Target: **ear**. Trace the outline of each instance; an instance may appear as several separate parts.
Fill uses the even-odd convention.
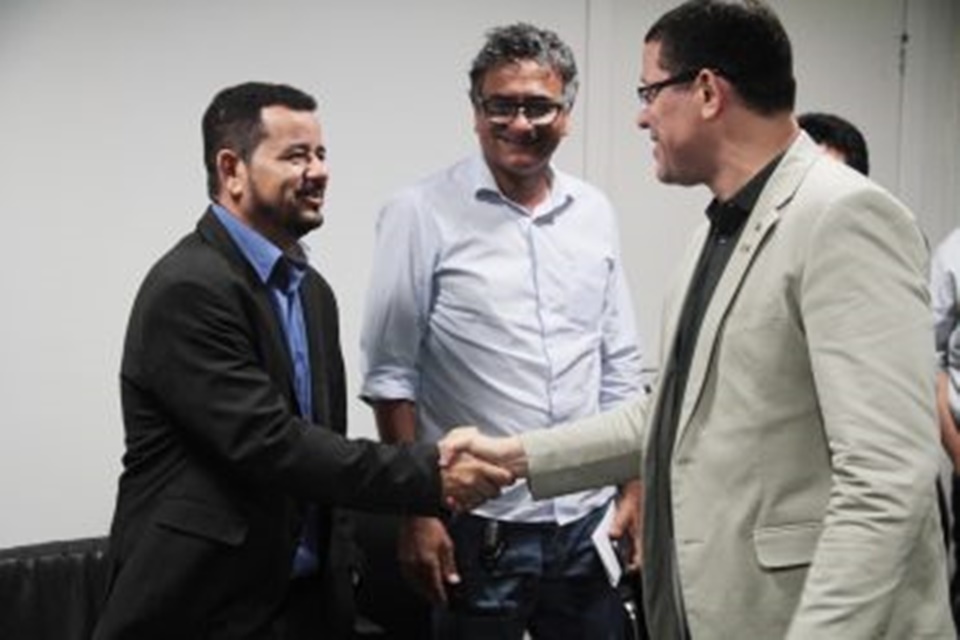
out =
[[[216,163],[222,194],[235,201],[240,199],[243,193],[246,182],[246,165],[237,153],[230,149],[222,149],[217,152]]]
[[[728,87],[722,84],[720,77],[713,71],[709,69],[704,69],[697,77],[695,81],[697,90],[700,94],[702,102],[701,107],[701,114],[703,118],[708,120],[716,118],[722,111],[727,99],[727,93]]]

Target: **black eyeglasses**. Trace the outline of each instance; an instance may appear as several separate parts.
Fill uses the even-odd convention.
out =
[[[536,126],[546,126],[552,124],[567,106],[563,103],[542,99],[515,100],[495,97],[481,100],[479,104],[484,115],[491,124],[506,125],[512,123],[521,113],[530,124]]]
[[[699,75],[701,69],[690,69],[676,74],[664,80],[637,87],[637,92],[642,108],[648,107],[654,102],[661,91],[665,88],[676,85],[691,82]]]

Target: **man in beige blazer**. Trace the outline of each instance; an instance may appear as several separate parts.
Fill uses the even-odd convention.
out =
[[[954,638],[947,600],[946,565],[935,500],[938,445],[935,415],[933,341],[926,285],[927,250],[911,213],[885,190],[825,154],[797,126],[793,113],[795,89],[789,40],[776,16],[760,2],[690,1],[664,15],[648,32],[644,47],[639,126],[650,133],[658,177],[665,183],[708,186],[714,195],[706,222],[692,240],[664,309],[660,380],[649,399],[598,417],[504,439],[492,439],[471,428],[455,432],[449,442],[497,460],[528,477],[533,495],[546,497],[641,476],[645,479],[644,576],[648,625],[656,640],[730,638],[889,639]]]

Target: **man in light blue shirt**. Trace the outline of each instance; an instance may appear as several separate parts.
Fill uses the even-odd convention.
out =
[[[375,258],[362,335],[365,373],[362,396],[373,405],[382,438],[390,442],[435,441],[459,424],[489,425],[497,435],[511,434],[521,427],[546,426],[609,409],[641,390],[641,367],[632,307],[622,270],[615,213],[605,196],[593,187],[552,167],[551,157],[568,130],[578,84],[576,66],[570,49],[553,33],[523,23],[493,30],[471,69],[471,95],[482,156],[468,158],[395,195],[383,208],[378,222]],[[401,530],[399,556],[407,577],[439,607],[435,618],[438,638],[502,638],[599,639],[621,637],[622,611],[590,539],[615,493],[613,487],[537,502],[520,482],[472,513],[444,523],[435,518],[408,518]],[[639,507],[637,494],[632,492],[615,519],[615,533],[635,532]]]

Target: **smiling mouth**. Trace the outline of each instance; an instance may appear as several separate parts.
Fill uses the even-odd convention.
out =
[[[501,142],[505,151],[509,152],[522,154],[541,155],[542,153],[540,147],[535,141],[530,141],[502,140]]]
[[[327,180],[309,177],[304,173],[294,193],[296,198],[307,202],[318,207],[323,204]]]
[[[319,210],[322,206],[324,202],[324,195],[322,191],[305,191],[297,194],[298,199],[305,203],[312,208]]]
[[[496,136],[497,139],[503,143],[523,147],[531,147],[536,145],[541,139],[535,132],[530,132],[525,135],[510,135],[506,132],[501,132],[501,134]]]

